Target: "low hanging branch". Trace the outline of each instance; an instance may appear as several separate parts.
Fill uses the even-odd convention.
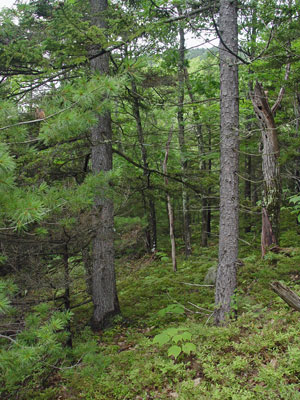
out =
[[[300,311],[300,297],[294,292],[286,286],[283,284],[277,281],[274,282],[270,284],[270,285],[273,291],[280,297],[290,306],[295,309],[295,310]]]
[[[116,148],[112,148],[112,152],[120,156],[130,163],[131,164],[138,168],[149,172],[150,173],[154,173],[158,175],[165,177],[163,178],[168,178],[185,185],[191,189],[196,193],[200,194],[199,190],[194,186],[183,180],[175,176],[169,175],[168,174],[155,169],[148,168],[136,162],[132,159],[117,149]]]

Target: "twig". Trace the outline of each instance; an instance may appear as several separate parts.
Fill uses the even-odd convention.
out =
[[[212,311],[196,305],[196,304],[193,303],[188,301],[188,305],[189,304],[200,310],[202,310],[208,312],[212,312]]]
[[[207,320],[205,324],[206,325],[207,325],[209,321],[214,314],[214,313],[213,311]]]
[[[199,311],[194,311],[188,308],[174,299],[169,295],[169,293],[167,294],[170,299],[171,300],[177,304],[178,304],[185,309],[185,310],[191,312],[189,313],[206,315],[210,315],[208,314],[207,314],[202,311],[201,312]],[[207,311],[211,312],[210,311],[210,310],[205,310]],[[191,304],[193,305],[194,304],[190,303]],[[202,309],[204,310],[206,309]]]
[[[191,286],[204,287],[214,287],[214,285],[204,285],[192,283],[182,282],[179,283]]]
[[[4,335],[0,334],[0,338],[3,338],[8,340],[15,344],[20,346],[20,345],[17,341],[13,339],[9,336]]]

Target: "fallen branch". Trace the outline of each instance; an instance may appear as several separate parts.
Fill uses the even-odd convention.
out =
[[[279,282],[277,281],[270,284],[270,285],[273,291],[279,296],[289,305],[293,308],[298,311],[300,311],[300,297],[294,292],[286,286]]]

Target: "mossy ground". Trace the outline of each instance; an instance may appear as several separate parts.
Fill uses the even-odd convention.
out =
[[[293,289],[300,292],[300,275],[299,270],[300,252],[299,248],[290,249],[290,256],[269,254],[263,261],[259,255],[245,249],[241,251],[243,264],[238,271],[239,284],[236,299],[236,310],[226,328],[212,327],[209,312],[199,309],[213,310],[214,288],[188,285],[186,284],[202,284],[207,269],[217,263],[217,247],[210,247],[192,256],[189,260],[179,259],[177,273],[172,272],[171,262],[164,255],[156,258],[146,257],[139,260],[120,260],[118,264],[118,286],[122,315],[116,318],[111,328],[95,335],[86,327],[76,333],[74,345],[80,360],[77,366],[57,372],[56,387],[49,388],[32,397],[38,399],[84,399],[107,400],[178,399],[182,400],[203,399],[264,399],[300,399],[300,324],[299,313],[290,309],[283,301],[272,292],[269,285],[274,279],[284,281]],[[176,360],[168,355],[168,346],[159,346],[153,343],[153,337],[168,327],[186,327],[192,336],[192,341],[196,346],[196,351],[190,355],[181,354]],[[186,307],[185,314],[173,314],[159,315],[158,311],[174,303],[179,303]],[[85,306],[73,316],[84,325],[88,322],[90,307]]]

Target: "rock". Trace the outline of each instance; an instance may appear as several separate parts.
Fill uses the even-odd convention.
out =
[[[215,285],[217,272],[217,266],[213,266],[209,268],[204,279],[204,284],[211,285]]]

